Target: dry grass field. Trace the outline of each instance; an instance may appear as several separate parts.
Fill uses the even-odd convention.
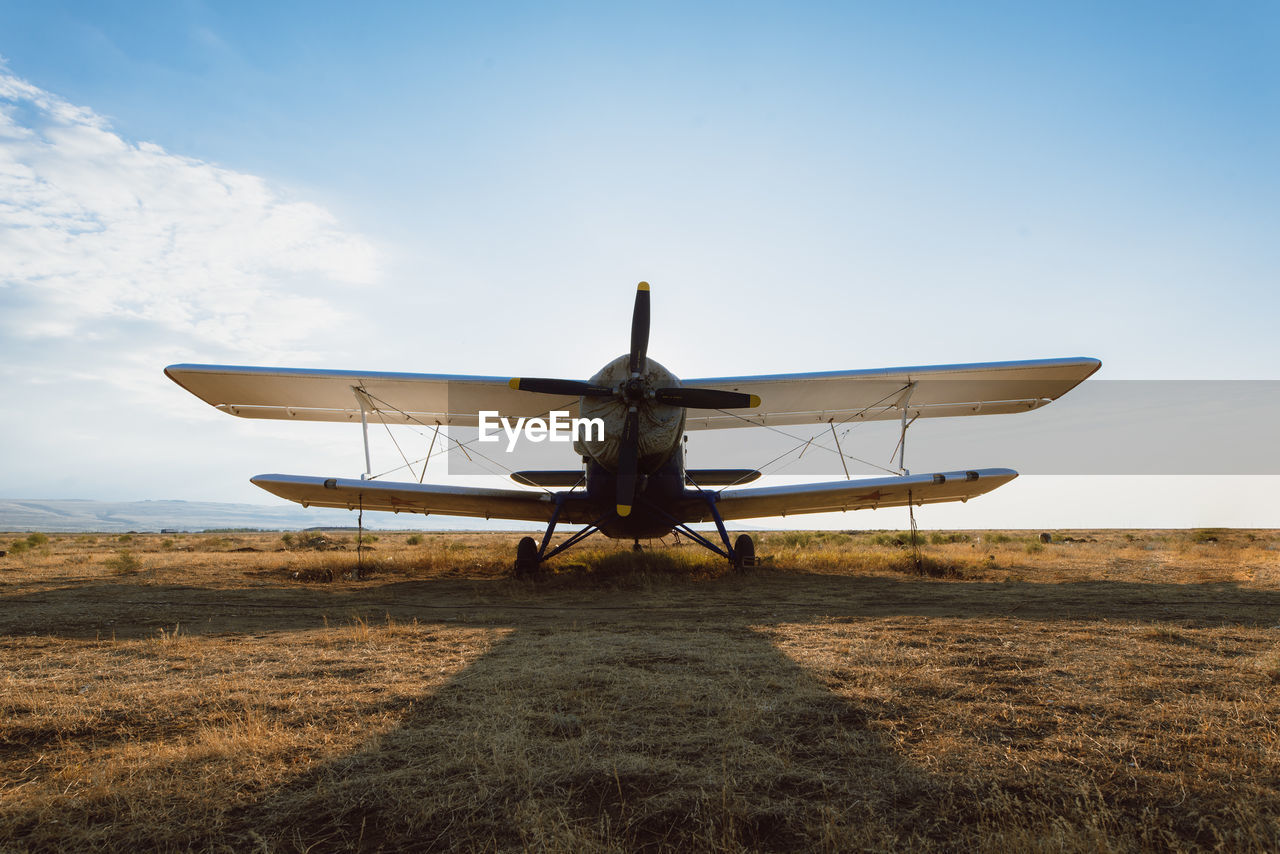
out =
[[[661,546],[635,556],[614,546],[568,553],[538,580],[508,578],[516,534],[379,534],[358,576],[351,532],[312,542],[308,535],[250,534],[0,536],[0,775],[0,851],[662,850],[1280,851],[1280,536],[1275,532],[1068,532],[1072,541],[1041,544],[1028,532],[926,533],[924,573],[889,534],[777,533],[759,537],[764,566],[735,574],[692,545]]]

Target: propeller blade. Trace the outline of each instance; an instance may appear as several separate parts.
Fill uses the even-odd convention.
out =
[[[630,367],[631,376],[638,376],[644,372],[647,361],[647,348],[650,325],[650,301],[649,286],[647,282],[639,282],[637,289],[631,329]]]
[[[548,378],[512,378],[509,382],[510,387],[517,390],[556,395],[594,397],[611,396],[615,393],[613,389],[580,381]]]
[[[617,474],[616,512],[621,517],[628,516],[632,509],[637,479],[639,432],[639,415],[637,407],[632,406],[628,412],[621,441]]]
[[[760,405],[760,398],[754,395],[722,390],[678,387],[655,390],[655,400],[661,403],[689,408],[710,409],[755,408]]]

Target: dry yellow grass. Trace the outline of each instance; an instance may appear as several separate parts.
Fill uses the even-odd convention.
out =
[[[357,579],[353,535],[336,550],[286,549],[278,534],[176,535],[57,535],[0,561],[0,850],[384,850],[887,849],[1019,851],[1280,850],[1280,537],[1274,532],[1093,532],[1043,546],[1028,532],[965,532],[923,547],[931,561],[921,575],[891,534],[767,534],[760,539],[765,566],[737,575],[692,546],[661,547],[639,555],[606,547],[569,553],[536,582],[508,578],[516,534],[421,535],[379,534]]]

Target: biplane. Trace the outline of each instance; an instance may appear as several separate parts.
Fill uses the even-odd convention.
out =
[[[687,431],[810,425],[823,429],[860,421],[899,420],[903,455],[907,428],[918,418],[1020,413],[1041,408],[1074,388],[1101,367],[1097,358],[1072,358],[681,380],[648,355],[651,289],[642,281],[635,294],[629,352],[611,361],[588,380],[323,370],[183,364],[168,366],[164,372],[180,386],[225,413],[244,418],[360,423],[364,429],[366,470],[369,466],[368,422],[371,415],[388,424],[414,424],[434,428],[477,427],[482,413],[499,413],[506,418],[539,418],[553,412],[600,419],[605,429],[572,444],[581,464],[572,469],[511,472],[519,490],[372,479],[265,474],[250,478],[256,486],[304,506],[417,513],[539,522],[547,525],[540,541],[526,536],[518,544],[514,570],[522,575],[595,533],[636,542],[677,532],[741,567],[755,562],[755,544],[747,533],[731,541],[726,521],[969,500],[1012,481],[1018,473],[1005,467],[910,474],[900,453],[898,470],[889,476],[781,486],[744,487],[761,475],[757,469],[688,469],[683,441]],[[582,526],[553,548],[551,540],[558,525]],[[713,522],[717,534],[705,536],[690,526]]]

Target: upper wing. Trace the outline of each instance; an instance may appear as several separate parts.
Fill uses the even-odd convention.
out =
[[[510,388],[508,378],[459,375],[343,371],[182,364],[166,367],[165,374],[185,389],[218,409],[241,417],[309,421],[360,421],[361,410],[376,412],[386,422],[476,426],[480,410],[497,411],[507,417],[537,417],[553,410],[569,411],[571,417],[577,417],[579,399],[521,391]]]
[[[1040,407],[1060,397],[1095,372],[1102,365],[1098,359],[1080,358],[1037,360],[740,377],[706,378],[682,381],[683,386],[731,390],[760,396],[760,408],[726,411],[690,410],[686,424],[688,430],[758,425],[777,425],[893,419],[900,418],[905,406],[908,418],[1023,412]]]
[[[1064,359],[701,379],[682,382],[684,386],[733,390],[760,396],[762,406],[733,412],[689,410],[686,429],[875,420],[900,417],[904,406],[910,418],[1019,412],[1037,408],[1061,396],[1101,367],[1095,358]],[[497,411],[508,417],[536,417],[558,409],[577,417],[579,398],[512,390],[508,378],[459,375],[342,371],[182,364],[166,367],[165,373],[183,388],[223,411],[243,417],[323,421],[356,421],[364,409],[389,422],[476,426],[480,410]]]
[[[1011,469],[995,468],[898,477],[898,476],[775,487],[726,490],[720,493],[716,505],[723,519],[727,520],[782,516],[797,514],[879,508],[965,500],[990,491],[1014,479],[1018,474]],[[695,522],[711,521],[712,517],[706,502],[691,498],[682,507],[682,518]]]
[[[446,515],[549,522],[555,510],[555,498],[546,492],[401,483],[335,478],[267,474],[252,477],[252,483],[280,497],[310,506]],[[592,522],[585,494],[568,498],[558,520],[572,524]]]

